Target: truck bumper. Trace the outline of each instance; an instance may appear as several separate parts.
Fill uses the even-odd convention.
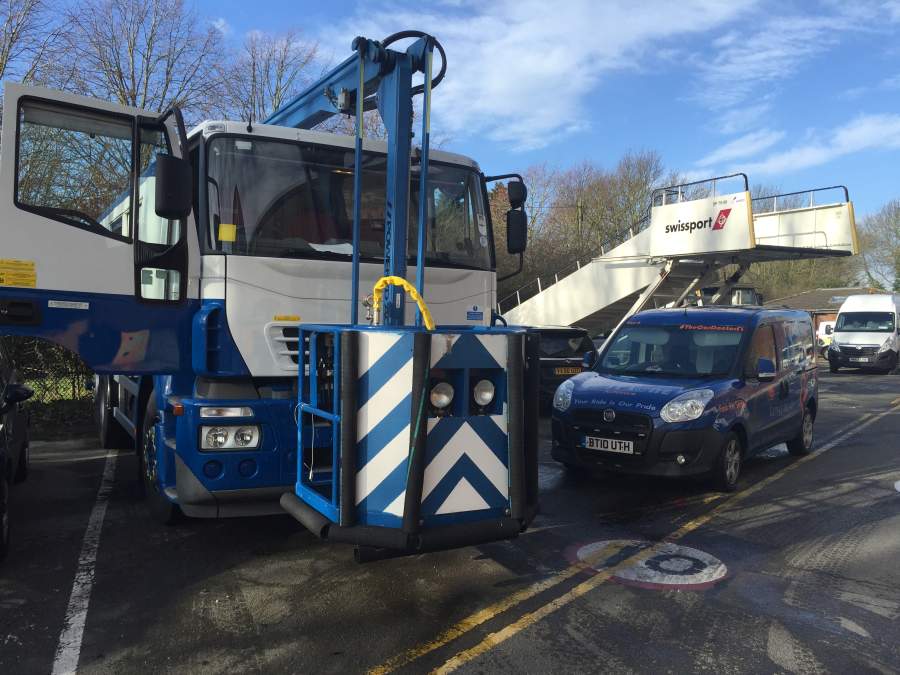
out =
[[[284,492],[293,490],[293,485],[212,491],[207,489],[180,457],[175,455],[177,501],[180,508],[187,516],[197,518],[219,518],[285,514],[278,500]]]

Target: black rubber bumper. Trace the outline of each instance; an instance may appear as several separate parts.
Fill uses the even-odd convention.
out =
[[[614,472],[641,475],[664,476],[672,477],[698,475],[708,472],[713,468],[721,450],[724,435],[711,427],[696,429],[654,429],[641,455],[628,455],[587,449],[578,445],[575,435],[563,421],[553,418],[553,433],[552,456],[556,460],[565,464],[591,469],[599,469]],[[685,458],[685,464],[679,464],[675,459],[680,455]]]
[[[893,369],[897,367],[898,363],[898,353],[890,350],[876,354],[872,361],[863,363],[849,360],[855,356],[850,351],[837,353],[830,350],[827,352],[830,365],[839,367],[852,368],[881,369]]]

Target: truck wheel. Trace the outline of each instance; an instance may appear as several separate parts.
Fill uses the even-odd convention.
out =
[[[150,395],[143,421],[141,439],[138,455],[138,477],[151,517],[158,522],[165,525],[172,525],[178,522],[181,516],[181,511],[177,504],[171,502],[161,490],[157,470],[157,422],[158,415],[155,392]]]
[[[24,482],[28,478],[30,459],[30,453],[27,439],[20,451],[19,460],[13,482],[18,483]]]
[[[114,383],[109,377],[101,376],[98,381],[95,402],[95,416],[97,421],[99,442],[102,449],[126,449],[134,447],[134,441],[114,418],[112,409],[118,403],[117,396],[112,390]]]
[[[743,448],[739,435],[732,431],[726,435],[713,472],[713,477],[716,488],[724,492],[732,492],[736,490],[742,464]]]
[[[788,449],[791,454],[797,456],[808,455],[812,448],[814,435],[813,430],[813,426],[814,418],[810,409],[806,407],[803,414],[800,430],[797,436],[787,442]]]
[[[4,560],[8,553],[10,545],[10,533],[9,510],[8,512],[10,487],[9,480],[5,470],[0,478],[0,561]]]

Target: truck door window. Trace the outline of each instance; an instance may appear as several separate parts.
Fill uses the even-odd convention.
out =
[[[770,360],[777,365],[775,336],[771,325],[764,325],[757,328],[753,336],[751,344],[747,354],[744,370],[746,376],[752,378],[758,377],[757,366],[760,358],[765,358]]]
[[[155,169],[157,157],[162,154],[170,154],[166,134],[157,129],[142,127],[140,131],[139,160],[137,184],[137,237],[140,242],[165,246],[173,246],[181,239],[182,223],[177,220],[164,219],[157,215],[155,205]],[[162,300],[175,301],[179,300],[181,275],[178,270],[153,267],[142,267],[140,278],[141,297],[150,300]]]
[[[132,160],[132,119],[23,98],[18,110],[16,189],[15,203],[21,208],[103,235],[127,240],[131,237],[130,228]]]

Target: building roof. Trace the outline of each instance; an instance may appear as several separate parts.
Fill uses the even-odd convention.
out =
[[[868,287],[845,287],[843,288],[829,288],[815,289],[780,298],[765,302],[765,307],[799,309],[813,312],[836,312],[849,295],[884,294],[884,290]]]

